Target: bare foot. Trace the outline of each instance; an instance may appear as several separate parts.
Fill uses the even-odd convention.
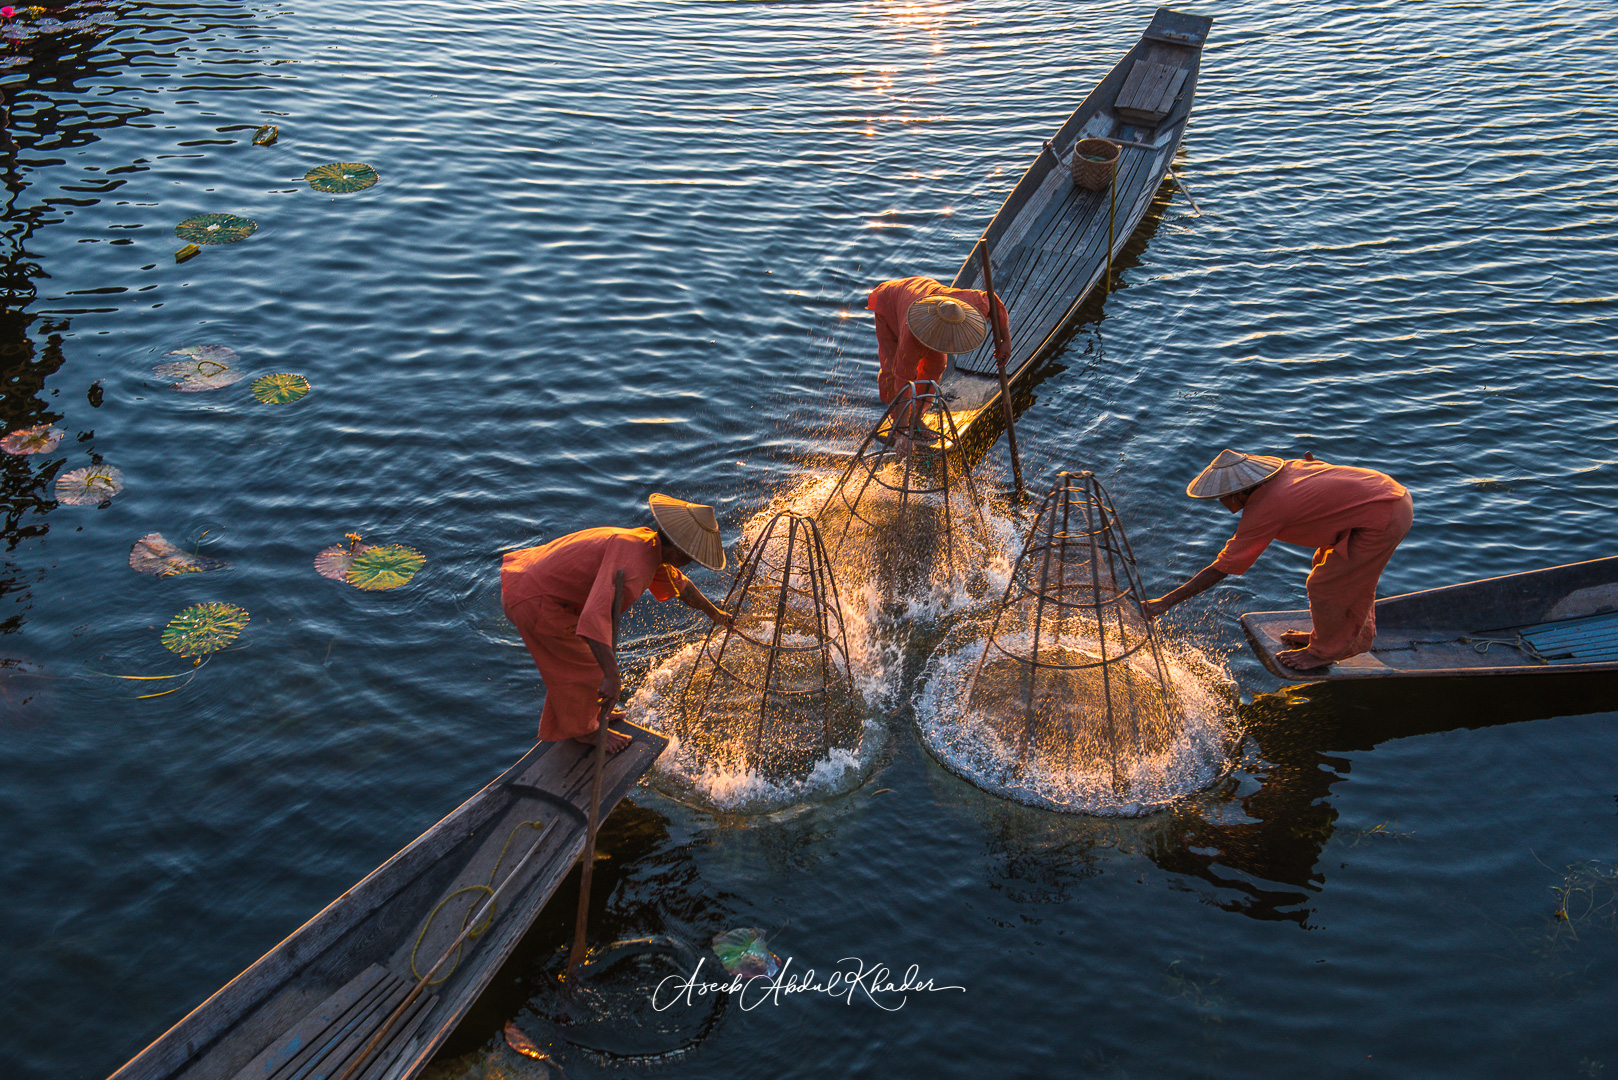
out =
[[[609,756],[620,752],[629,747],[632,741],[630,736],[618,731],[608,728],[607,735],[606,749]],[[585,735],[574,737],[573,741],[592,747],[596,746],[598,733],[594,732]]]
[[[1299,648],[1282,651],[1276,654],[1276,659],[1284,665],[1295,670],[1306,672],[1324,670],[1331,664],[1311,653],[1307,648]]]
[[[1298,649],[1307,648],[1311,640],[1311,631],[1288,630],[1282,632],[1278,638],[1280,644],[1291,649]]]

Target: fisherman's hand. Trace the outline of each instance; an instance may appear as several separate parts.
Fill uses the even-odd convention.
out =
[[[1005,362],[1009,360],[1011,351],[1009,342],[1002,340],[996,344],[995,353],[996,359],[1001,362]]]
[[[610,707],[617,704],[620,699],[622,691],[621,677],[615,672],[606,673],[598,692],[598,699],[604,707]]]
[[[728,630],[735,630],[735,616],[732,614],[721,609],[716,608],[711,617],[714,623],[724,627]]]
[[[1148,618],[1155,619],[1168,610],[1172,605],[1162,598],[1147,600],[1142,603],[1142,610]]]

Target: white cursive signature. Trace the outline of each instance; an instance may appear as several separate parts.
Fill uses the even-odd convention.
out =
[[[698,998],[714,995],[732,995],[745,1012],[767,1003],[779,1006],[783,997],[798,994],[821,994],[853,1003],[858,996],[886,1011],[898,1011],[905,1006],[911,993],[950,991],[966,992],[963,985],[936,985],[933,979],[920,979],[919,966],[911,964],[896,982],[891,968],[882,964],[867,965],[860,958],[846,957],[839,961],[839,966],[823,979],[811,968],[800,974],[791,972],[793,958],[787,957],[776,976],[749,978],[738,974],[725,981],[705,981],[701,975],[708,958],[701,959],[689,977],[667,976],[658,984],[651,997],[652,1007],[662,1012],[681,1002],[693,1006]]]

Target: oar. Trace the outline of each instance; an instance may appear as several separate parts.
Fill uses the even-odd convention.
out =
[[[985,290],[989,299],[989,319],[995,350],[999,382],[1005,415],[1008,444],[1012,465],[1016,497],[1021,501],[1024,497],[1024,487],[1019,454],[1014,427],[1014,415],[1005,360],[1000,358],[1001,333],[995,314],[995,297],[988,240],[985,235],[980,241],[979,249],[985,282]]]
[[[586,937],[595,848],[599,817],[610,715],[615,702],[605,701],[599,716],[586,844],[583,852],[579,904],[576,920],[575,934],[567,966],[567,977],[570,984],[574,982],[587,950]],[[615,575],[612,634],[612,649],[616,650],[620,617],[625,587],[625,571],[619,570]]]

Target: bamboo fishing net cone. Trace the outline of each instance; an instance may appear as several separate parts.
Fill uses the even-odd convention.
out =
[[[711,770],[753,774],[765,780],[802,779],[838,750],[857,751],[863,731],[850,667],[847,634],[838,594],[824,546],[813,518],[787,510],[770,519],[742,563],[723,606],[735,618],[734,627],[712,626],[693,665],[675,721],[676,733]]]
[[[967,710],[1017,750],[1020,767],[1072,773],[1098,773],[1108,777],[1115,796],[1127,798],[1135,765],[1160,753],[1180,735],[1184,722],[1157,630],[1141,609],[1144,593],[1129,543],[1109,495],[1091,472],[1062,472],[1045,498],[1016,564],[967,690]]]
[[[901,391],[866,437],[815,517],[839,566],[856,570],[862,577],[878,581],[888,595],[903,595],[933,579],[956,580],[981,567],[988,554],[988,528],[970,472],[959,461],[960,433],[936,383],[917,380]],[[915,425],[915,437],[906,442],[902,434],[914,400],[925,406]]]

